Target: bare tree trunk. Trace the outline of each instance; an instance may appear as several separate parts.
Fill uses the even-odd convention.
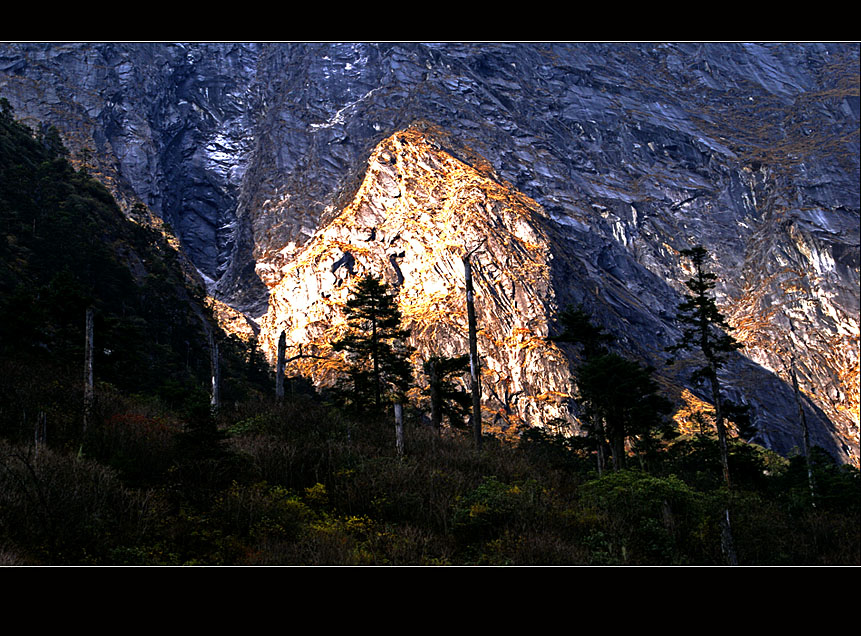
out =
[[[35,452],[36,458],[38,455],[40,446],[46,444],[47,430],[47,423],[45,411],[40,411],[38,414],[34,438]]]
[[[597,424],[597,441],[596,448],[597,452],[598,474],[600,478],[602,476],[606,466],[606,460],[604,452],[605,448],[605,436],[603,422],[601,416],[596,416]]]
[[[83,430],[85,433],[91,420],[94,401],[94,375],[93,371],[94,351],[94,309],[91,305],[86,311],[85,342],[84,385],[84,407]]]
[[[466,285],[469,337],[469,352],[472,396],[472,417],[474,437],[476,448],[481,449],[482,424],[481,409],[480,364],[477,348],[477,334],[471,266],[469,259],[472,251],[463,257]]]
[[[715,410],[716,424],[723,474],[728,491],[728,496],[732,496],[728,459],[728,450],[727,433],[724,418],[716,369],[711,361],[709,361],[709,380],[711,385]],[[727,506],[720,523],[721,529],[721,547],[729,566],[739,565],[734,546],[734,541],[731,527],[729,506]]]
[[[395,402],[394,405],[395,427],[396,435],[396,445],[398,456],[403,458],[404,452],[404,434],[403,411],[402,404],[399,402]]]
[[[724,480],[728,490],[728,497],[732,496],[728,459],[727,433],[723,414],[719,388],[715,369],[711,367],[711,372],[710,382],[712,386],[713,398],[716,414],[716,425]],[[730,519],[730,510],[728,505],[720,521],[721,535],[721,548],[729,566],[734,566],[738,565]]]
[[[209,339],[211,358],[212,389],[211,396],[211,405],[214,410],[220,408],[220,383],[221,377],[219,349],[217,341],[214,333],[210,328],[209,335]]]
[[[428,362],[428,369],[430,392],[431,422],[438,435],[441,431],[442,412],[438,372],[435,358]]]
[[[611,453],[614,471],[621,471],[625,466],[625,460],[624,439],[620,439],[619,435],[613,435],[611,442]]]
[[[815,491],[815,484],[813,475],[811,462],[809,433],[797,378],[795,359],[794,354],[791,354],[791,375],[792,383],[799,414],[799,419],[802,429],[802,433],[804,452],[808,478],[808,482],[811,498],[812,506],[816,508]]]
[[[284,378],[285,366],[286,344],[286,333],[282,331],[279,337],[277,351],[276,376],[276,399],[280,402],[284,396]]]
[[[379,360],[377,332],[377,321],[374,317],[372,321],[371,348],[371,353],[373,368],[375,406],[379,411],[382,400],[381,388],[381,378]]]
[[[738,565],[737,555],[736,555],[730,521],[730,512],[728,506],[724,511],[724,515],[720,522],[721,530],[721,547],[729,566],[734,566]]]
[[[724,478],[727,488],[731,487],[728,459],[728,450],[727,433],[724,418],[717,375],[717,371],[711,361],[709,361],[709,378],[715,410],[716,425],[723,473]]]

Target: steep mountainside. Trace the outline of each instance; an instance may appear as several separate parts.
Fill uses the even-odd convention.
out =
[[[472,258],[475,271],[476,309],[489,423],[500,431],[522,418],[534,425],[567,415],[562,405],[570,392],[570,378],[565,354],[546,340],[556,308],[551,276],[550,247],[543,227],[547,214],[532,200],[498,183],[442,151],[425,135],[412,129],[394,135],[377,146],[369,161],[367,175],[354,200],[289,262],[270,295],[269,310],[262,323],[261,340],[265,349],[274,352],[281,332],[286,332],[288,348],[294,352],[306,344],[305,351],[322,357],[299,359],[302,371],[324,381],[336,360],[329,346],[344,325],[342,307],[349,295],[351,278],[369,273],[382,277],[396,290],[405,328],[410,330],[417,368],[432,355],[458,356],[468,352],[463,254],[477,248]]]
[[[636,356],[661,366],[663,348],[679,335],[673,317],[687,276],[677,252],[700,242],[710,251],[719,277],[718,301],[747,347],[726,379],[752,405],[758,440],[786,453],[799,444],[797,417],[786,368],[794,351],[816,442],[857,465],[859,402],[859,48],[857,44],[513,44],[88,44],[7,44],[0,46],[0,94],[10,100],[18,117],[55,123],[78,160],[87,163],[128,206],[139,199],[172,225],[188,254],[219,297],[261,321],[266,344],[285,327],[295,340],[322,337],[323,325],[302,323],[305,309],[332,307],[346,271],[372,269],[398,282],[416,333],[432,332],[425,345],[459,350],[462,340],[458,256],[480,236],[490,239],[477,257],[483,323],[490,326],[482,346],[499,400],[486,406],[530,418],[568,391],[567,367],[556,349],[537,342],[553,329],[554,312],[569,304],[582,304]],[[684,392],[681,375],[667,376],[666,384]]]
[[[40,435],[59,447],[80,436],[86,425],[82,420],[82,374],[87,316],[91,314],[92,373],[95,413],[117,415],[123,394],[143,402],[154,399],[163,406],[183,413],[211,405],[213,398],[233,403],[272,384],[264,360],[244,340],[223,334],[214,313],[224,311],[207,302],[204,285],[158,217],[138,222],[125,217],[107,189],[84,171],[72,168],[54,130],[33,136],[31,130],[15,121],[7,103],[0,98],[0,435],[6,440],[32,439],[35,418],[42,419]],[[216,395],[212,393],[214,373],[220,378]],[[135,218],[147,217],[146,210],[136,209]]]
[[[88,306],[93,311],[96,380],[121,390],[141,394],[159,394],[169,400],[181,394],[189,396],[210,379],[208,337],[216,327],[203,306],[203,290],[183,271],[181,252],[158,229],[158,223],[143,226],[126,220],[105,188],[83,172],[72,170],[53,136],[32,138],[28,129],[18,125],[6,110],[0,113],[0,357],[0,426],[3,436],[16,437],[39,411],[46,413],[54,436],[62,438],[61,426],[78,412],[62,401],[78,389],[84,346],[84,323]]]

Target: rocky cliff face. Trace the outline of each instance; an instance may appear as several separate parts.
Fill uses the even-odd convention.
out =
[[[718,302],[747,346],[725,379],[752,405],[759,441],[785,452],[800,444],[795,403],[786,379],[789,356],[795,352],[815,441],[854,464],[858,462],[859,214],[859,50],[857,45],[626,44],[351,44],[8,44],[0,46],[0,95],[9,99],[19,117],[55,123],[80,161],[87,161],[128,205],[139,199],[171,223],[185,249],[220,298],[260,319],[267,347],[278,330],[321,346],[350,271],[374,270],[398,284],[420,351],[463,349],[460,253],[480,236],[489,242],[476,257],[482,318],[489,381],[488,416],[548,417],[563,411],[570,381],[561,351],[542,342],[559,307],[580,303],[619,338],[626,351],[660,367],[663,348],[679,335],[673,320],[687,274],[677,252],[700,242],[711,251],[719,278]],[[678,395],[704,396],[676,370],[664,380]]]
[[[285,332],[289,352],[304,351],[321,357],[300,359],[297,365],[303,373],[325,382],[337,361],[329,346],[344,325],[342,307],[349,296],[351,278],[369,273],[383,278],[397,293],[405,328],[410,329],[416,367],[433,355],[456,356],[468,352],[466,302],[463,256],[472,251],[476,308],[488,424],[501,432],[522,421],[536,424],[567,416],[565,403],[571,387],[566,356],[546,338],[557,309],[551,277],[549,240],[545,233],[546,213],[534,201],[488,177],[441,150],[438,143],[422,132],[407,129],[379,143],[370,157],[365,177],[355,198],[299,251],[278,274],[261,331],[263,347],[274,353],[280,333]]]
[[[109,186],[126,209],[141,200],[171,225],[189,256],[206,278],[216,279],[223,273],[235,242],[236,206],[254,140],[254,120],[260,108],[253,95],[256,61],[252,46],[227,45],[210,48],[197,45],[105,44],[0,45],[0,93],[11,102],[19,119],[36,125],[55,124],[76,160]]]

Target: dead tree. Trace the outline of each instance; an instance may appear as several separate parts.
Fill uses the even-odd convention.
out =
[[[469,337],[469,353],[472,397],[472,419],[475,444],[477,449],[481,448],[482,425],[481,408],[480,363],[477,347],[477,330],[474,303],[474,293],[470,257],[477,251],[484,241],[483,239],[479,244],[463,256],[463,261],[465,276]]]
[[[213,330],[211,328],[208,333],[209,338],[211,371],[212,380],[211,401],[211,407],[217,410],[220,406],[220,389],[221,377],[220,360],[218,343]]]
[[[40,446],[45,445],[47,436],[47,419],[44,411],[39,411],[34,432],[34,444],[36,457],[38,458],[39,450]]]
[[[94,310],[93,306],[89,306],[86,310],[85,321],[85,350],[84,373],[84,405],[83,430],[85,433],[91,420],[94,403],[94,375],[93,371],[94,351]]]
[[[276,376],[276,399],[280,402],[284,396],[284,376],[285,366],[286,344],[286,332],[282,331],[279,337],[277,349]]]
[[[396,435],[396,447],[398,456],[403,458],[404,452],[404,433],[403,410],[402,404],[398,400],[394,404],[394,411]]]
[[[431,419],[434,430],[439,434],[441,430],[442,416],[442,402],[437,365],[437,359],[432,358],[428,362],[426,366],[429,382],[430,397]]]

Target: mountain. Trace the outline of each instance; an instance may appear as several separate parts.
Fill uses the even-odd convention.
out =
[[[366,273],[382,276],[396,291],[405,329],[410,329],[416,368],[433,355],[458,356],[468,352],[466,290],[462,256],[474,250],[476,308],[488,425],[501,432],[519,420],[538,425],[567,415],[564,405],[571,388],[566,356],[548,338],[556,308],[546,214],[538,204],[441,150],[433,138],[418,130],[401,131],[380,143],[371,155],[365,178],[354,199],[292,257],[270,293],[269,309],[261,324],[261,344],[273,352],[283,331],[289,350],[311,353],[320,357],[299,359],[298,368],[309,376],[324,379],[334,371],[330,344],[344,326],[342,307],[350,296],[350,280]]]
[[[53,443],[59,446],[81,435],[81,368],[85,347],[85,324],[92,344],[91,377],[97,387],[96,410],[102,415],[118,407],[120,395],[157,399],[161,404],[181,412],[200,404],[210,405],[213,365],[221,377],[221,398],[233,401],[245,399],[249,391],[270,385],[261,355],[253,355],[248,342],[223,335],[219,327],[224,320],[214,314],[230,314],[205,298],[205,289],[196,272],[160,219],[149,216],[139,204],[127,219],[107,189],[83,170],[74,170],[54,128],[37,133],[15,121],[7,101],[0,99],[0,310],[0,437],[11,439],[26,438],[35,417],[41,417]]]
[[[0,90],[21,120],[56,125],[76,161],[110,188],[128,214],[139,201],[168,223],[214,296],[248,316],[270,357],[279,332],[286,329],[295,343],[322,346],[349,276],[371,270],[397,284],[420,354],[463,352],[462,253],[485,239],[475,258],[489,425],[570,416],[570,351],[548,343],[559,309],[579,304],[613,335],[627,354],[655,366],[672,397],[696,406],[708,394],[686,380],[684,368],[664,368],[663,348],[679,339],[675,313],[690,274],[678,252],[700,243],[709,250],[718,279],[717,300],[745,346],[724,377],[733,396],[751,406],[756,441],[786,454],[801,446],[797,410],[787,368],[794,353],[813,441],[855,466],[859,460],[859,47],[857,43],[761,44],[707,43],[320,43],[56,44],[0,44]]]
[[[0,388],[3,435],[12,437],[29,413],[48,412],[54,434],[74,411],[62,401],[79,386],[85,316],[92,311],[95,337],[94,364],[99,369],[98,380],[130,393],[187,393],[210,376],[207,336],[216,326],[204,313],[202,288],[183,272],[181,253],[159,229],[157,218],[151,225],[137,224],[125,218],[104,186],[69,165],[55,134],[31,136],[31,131],[14,121],[5,105],[0,118],[0,220],[4,236],[0,249],[0,358],[3,370]]]

